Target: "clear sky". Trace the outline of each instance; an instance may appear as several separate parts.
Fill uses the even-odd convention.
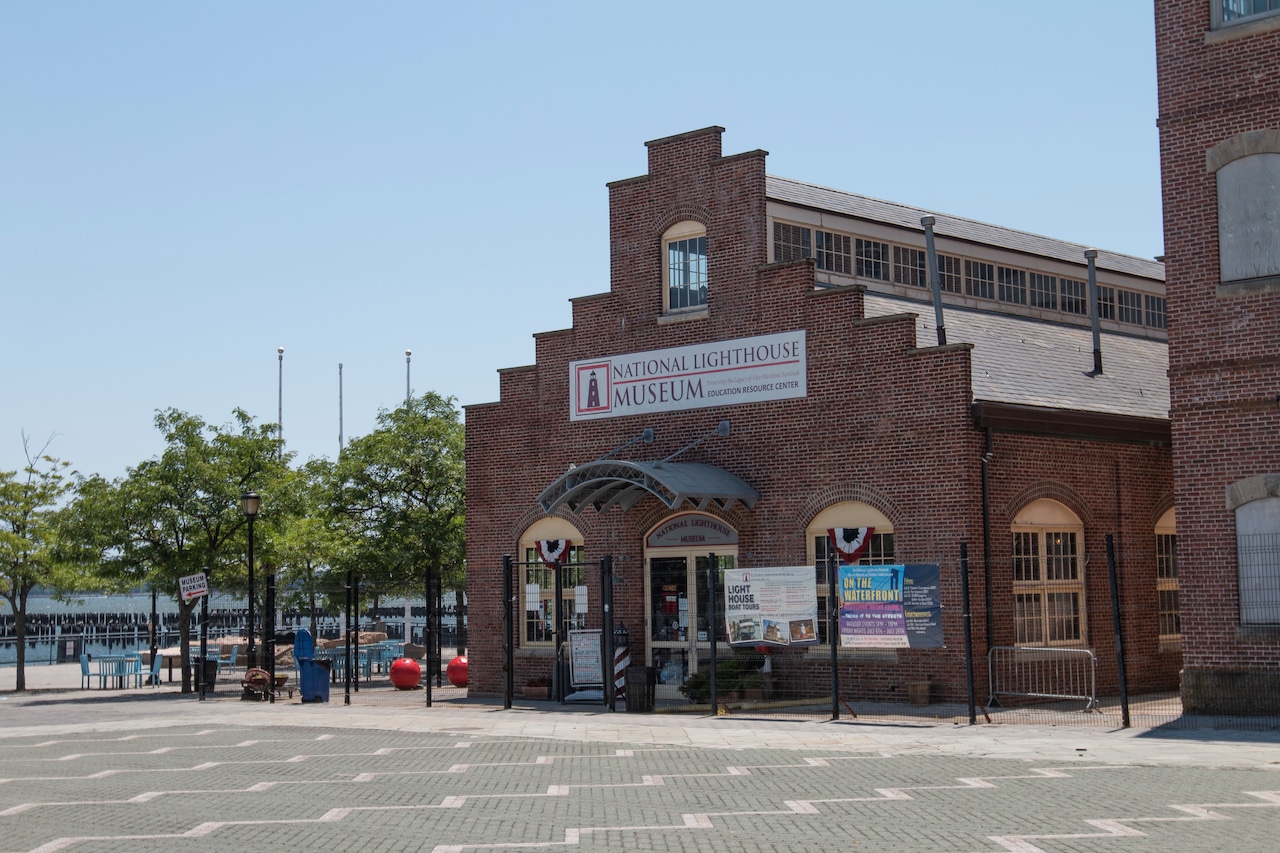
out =
[[[646,172],[644,141],[711,125],[725,126],[724,153],[764,148],[773,174],[1139,256],[1162,254],[1153,23],[1150,3],[1080,0],[1070,3],[703,2],[626,4],[595,2],[4,3],[0,15],[0,470],[22,466],[22,431],[81,471],[113,478],[162,450],[153,413],[172,406],[221,424],[240,406],[265,423],[277,419],[277,346],[283,346],[283,433],[300,458],[337,455],[339,428],[338,364],[342,362],[345,438],[371,431],[378,410],[404,401],[406,349],[412,349],[413,391],[437,390],[464,405],[497,400],[497,369],[533,362],[533,334],[570,325],[569,298],[608,290],[607,183]]]

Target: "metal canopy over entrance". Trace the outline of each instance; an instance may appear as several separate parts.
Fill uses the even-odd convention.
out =
[[[562,504],[577,512],[589,505],[602,512],[616,505],[626,512],[647,494],[652,494],[670,509],[678,509],[686,502],[703,511],[713,504],[728,510],[737,501],[752,510],[761,495],[738,476],[712,465],[699,463],[678,463],[666,461],[644,462],[605,458],[573,468],[558,478],[540,494],[538,501],[544,512],[549,513]]]

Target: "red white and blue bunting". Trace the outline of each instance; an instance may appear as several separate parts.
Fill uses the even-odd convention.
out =
[[[567,552],[569,545],[568,540],[537,540],[537,548],[540,559],[549,567],[554,567],[559,564]]]
[[[827,530],[829,539],[839,556],[841,563],[847,564],[853,563],[865,555],[869,547],[874,528],[869,527],[859,528],[832,528]]]

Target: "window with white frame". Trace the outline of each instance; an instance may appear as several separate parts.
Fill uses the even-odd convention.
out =
[[[1152,328],[1163,329],[1167,328],[1166,305],[1166,298],[1147,294],[1145,298],[1145,325]]]
[[[855,244],[856,275],[860,277],[889,281],[889,247],[887,243],[857,238]]]
[[[1057,310],[1057,279],[1053,276],[1032,272],[1028,276],[1029,302],[1031,307],[1053,310]]]
[[[1127,324],[1142,325],[1143,319],[1142,294],[1131,291],[1121,289],[1116,292],[1118,307],[1119,321]]]
[[[1181,636],[1179,586],[1177,567],[1176,522],[1175,509],[1170,509],[1162,515],[1155,528],[1159,636],[1162,641],[1177,640]]]
[[[995,280],[994,265],[965,259],[965,295],[982,298],[995,299]]]
[[[1214,0],[1212,8],[1214,13],[1213,17],[1215,26],[1275,15],[1280,12],[1280,0]]]
[[[894,246],[893,250],[894,258],[894,282],[898,284],[920,287],[928,287],[927,270],[927,256],[925,251],[906,247]]]
[[[785,263],[806,258],[812,257],[811,231],[807,228],[787,223],[774,222],[774,260],[778,263]]]
[[[677,224],[665,232],[662,239],[666,260],[664,272],[667,311],[680,311],[701,308],[707,305],[708,287],[707,240],[705,228],[697,222],[685,221]]]
[[[1089,312],[1087,294],[1087,282],[1063,278],[1058,280],[1061,300],[1061,309],[1064,313],[1068,313],[1087,316]]]
[[[832,505],[817,515],[806,529],[807,558],[814,567],[818,605],[818,643],[824,645],[828,643],[828,608],[830,587],[826,565],[831,546],[828,531],[833,528],[872,527],[873,531],[865,554],[856,562],[861,565],[896,565],[893,528],[889,519],[869,504],[851,501]]]
[[[1098,300],[1098,313],[1099,319],[1116,320],[1116,312],[1115,289],[1110,287],[1097,286]]]
[[[815,232],[816,256],[816,265],[818,269],[847,275],[851,274],[851,240],[849,236],[837,233],[818,230]]]
[[[1077,517],[1065,506],[1055,501],[1043,499],[1030,504],[1017,514],[1011,527],[1012,541],[1012,612],[1015,644],[1025,646],[1080,646],[1087,642],[1083,566],[1083,528]]]
[[[576,612],[576,588],[586,584],[586,574],[583,566],[584,550],[581,535],[572,525],[562,519],[548,518],[535,523],[520,538],[520,552],[524,559],[520,597],[523,602],[521,645],[553,644],[557,619],[562,613],[571,631],[585,627],[585,615]],[[545,564],[540,558],[537,544],[538,540],[558,540],[566,543],[565,551],[560,563],[562,598],[558,612],[555,599],[556,581],[554,568]]]
[[[997,270],[998,286],[998,301],[1014,304],[1025,305],[1027,301],[1026,275],[1023,270],[998,266]]]
[[[942,291],[959,294],[963,292],[963,265],[961,259],[957,257],[938,254],[939,276]]]

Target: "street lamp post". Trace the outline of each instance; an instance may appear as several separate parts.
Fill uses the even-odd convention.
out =
[[[407,406],[411,399],[410,370],[410,366],[412,351],[408,349],[405,350],[406,362],[406,404]]]
[[[260,497],[253,491],[242,494],[241,499],[242,508],[248,524],[248,666],[258,666],[255,656],[255,628],[254,609],[255,599],[254,576],[254,524],[259,511]]]
[[[283,434],[282,421],[283,399],[282,385],[283,367],[283,359],[284,347],[280,346],[277,351],[278,355],[278,437],[279,442],[278,453],[278,459],[282,461],[283,453]]]

